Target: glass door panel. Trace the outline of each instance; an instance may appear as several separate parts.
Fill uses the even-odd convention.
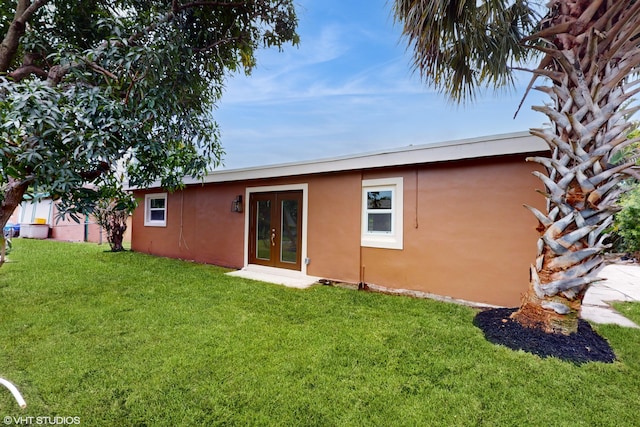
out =
[[[255,243],[256,251],[256,258],[263,260],[271,260],[272,233],[271,222],[271,200],[258,200],[256,203],[256,239]]]
[[[281,225],[280,229],[281,233],[280,240],[280,261],[284,263],[297,263],[298,257],[298,215],[299,205],[298,200],[281,200]]]
[[[249,219],[250,223],[249,236],[249,263],[288,269],[301,270],[302,198],[302,191],[285,191],[283,192],[274,192],[254,193],[250,195],[250,204]]]

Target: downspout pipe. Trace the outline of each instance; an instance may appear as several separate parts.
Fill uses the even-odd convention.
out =
[[[359,248],[359,260],[358,264],[359,268],[359,277],[358,290],[364,290],[369,289],[365,281],[365,267],[363,264],[363,251],[362,244],[360,241]],[[360,208],[361,215],[360,216],[361,219],[359,236],[361,235],[363,226],[362,221],[362,212],[364,208],[361,203]],[[360,172],[360,182],[361,194],[362,192],[362,182],[364,178],[364,174],[362,170]],[[360,198],[362,204],[362,195]]]

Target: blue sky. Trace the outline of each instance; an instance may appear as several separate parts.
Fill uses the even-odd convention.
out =
[[[531,105],[543,103],[544,98],[536,92],[531,93],[517,118],[513,117],[530,76],[525,73],[515,90],[496,93],[490,90],[480,95],[473,105],[459,106],[452,103],[432,88],[425,85],[411,69],[411,58],[400,35],[401,27],[393,22],[392,0],[296,0],[301,41],[299,47],[285,46],[281,53],[276,48],[258,52],[258,64],[251,76],[237,75],[227,81],[224,95],[214,115],[221,129],[221,141],[225,151],[224,163],[226,168],[237,168],[324,158],[404,146],[520,131],[542,126],[547,117],[531,110]]]

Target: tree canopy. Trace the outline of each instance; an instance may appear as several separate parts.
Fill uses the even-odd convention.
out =
[[[158,179],[167,188],[177,187],[185,175],[199,177],[218,164],[223,153],[212,112],[223,91],[225,79],[230,73],[242,71],[249,73],[256,64],[255,49],[299,42],[296,32],[297,20],[292,0],[219,0],[215,1],[105,0],[19,0],[0,4],[0,30],[3,38],[0,48],[0,185],[0,223],[2,227],[25,192],[31,188],[61,199],[63,209],[83,210],[99,197],[112,196],[120,184],[122,171],[126,171],[130,184],[142,186]]]
[[[532,1],[526,0],[507,1],[501,0],[472,1],[462,0],[395,0],[394,7],[396,20],[402,24],[409,50],[413,55],[413,66],[427,84],[434,86],[453,100],[461,102],[473,101],[479,88],[488,87],[499,88],[513,84],[515,66],[530,60],[536,54],[521,42],[534,31],[541,18]]]

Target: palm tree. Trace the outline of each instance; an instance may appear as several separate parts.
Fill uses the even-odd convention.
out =
[[[544,212],[528,206],[539,222],[537,256],[531,266],[529,287],[520,307],[511,317],[524,326],[540,328],[550,333],[569,334],[576,331],[582,300],[589,285],[598,280],[597,274],[603,263],[602,251],[607,248],[605,231],[611,224],[622,189],[620,182],[629,176],[639,177],[631,161],[615,164],[611,157],[640,140],[626,137],[632,124],[625,119],[639,109],[630,102],[640,89],[640,80],[636,77],[640,64],[640,0],[551,0],[544,6],[528,0],[395,0],[394,15],[403,27],[403,33],[413,54],[415,68],[425,80],[456,101],[463,102],[472,100],[478,88],[513,86],[515,71],[524,70],[533,73],[529,88],[548,94],[550,103],[532,108],[549,117],[551,127],[529,130],[548,144],[551,156],[526,159],[543,165],[547,173],[535,173],[544,183],[547,206]]]

